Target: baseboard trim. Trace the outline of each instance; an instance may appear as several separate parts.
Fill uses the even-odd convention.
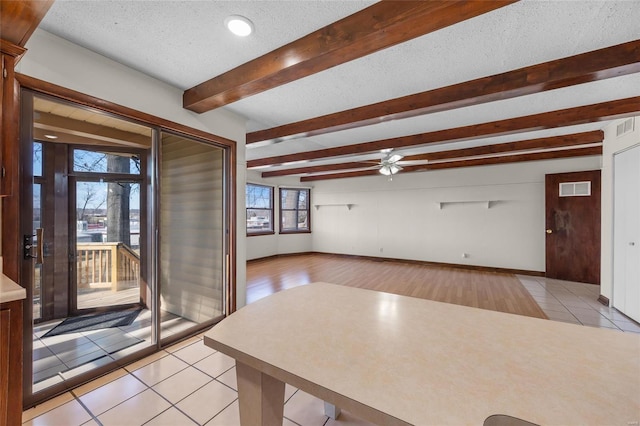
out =
[[[599,295],[598,300],[597,298],[598,302],[599,302],[605,306],[609,307],[610,300],[606,297],[602,295]]]
[[[315,252],[296,252],[294,253],[288,253],[271,255],[263,257],[247,260],[247,263],[259,262],[269,260],[275,259],[283,257],[289,257],[296,256],[314,254],[318,254]]]
[[[310,251],[308,252],[301,252],[295,253],[279,254],[248,260],[246,263],[262,261],[283,257],[287,257],[313,254],[346,258],[360,259],[378,262],[392,262],[405,263],[429,266],[463,269],[486,272],[503,273],[527,275],[545,277],[545,272],[505,268],[483,266],[445,263],[428,261],[405,259],[358,255]]]

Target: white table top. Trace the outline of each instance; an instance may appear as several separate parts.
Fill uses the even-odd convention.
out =
[[[2,273],[2,259],[0,256],[0,303],[8,302],[17,300],[21,300],[26,298],[26,290],[15,282],[3,274]]]
[[[336,395],[359,406],[371,407],[409,424],[481,425],[488,416],[505,414],[539,424],[631,424],[640,421],[640,335],[557,322],[324,283],[314,283],[278,293],[244,307],[212,328],[204,337],[206,344],[283,381],[317,385],[317,396],[329,400]]]

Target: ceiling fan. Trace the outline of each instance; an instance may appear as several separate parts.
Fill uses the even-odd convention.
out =
[[[385,155],[375,166],[380,174],[384,175],[389,177],[389,180],[392,180],[392,176],[403,170],[402,166],[413,165],[422,165],[427,164],[428,160],[409,160],[401,161],[405,157],[400,154],[393,154],[391,149],[383,151]]]
[[[397,173],[403,169],[398,163],[404,156],[397,154],[392,155],[390,151],[380,162],[379,166],[379,173],[380,173],[386,176],[391,176]]]

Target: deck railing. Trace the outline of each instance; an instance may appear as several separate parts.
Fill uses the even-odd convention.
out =
[[[139,286],[140,259],[138,254],[125,244],[118,242],[107,242],[105,243],[78,243],[76,247],[77,253],[77,284],[79,289],[109,288],[113,291]]]

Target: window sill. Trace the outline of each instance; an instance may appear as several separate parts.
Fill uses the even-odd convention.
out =
[[[247,233],[246,236],[249,237],[258,236],[269,235],[273,235],[276,233],[273,231],[267,231],[263,232],[259,232]]]

